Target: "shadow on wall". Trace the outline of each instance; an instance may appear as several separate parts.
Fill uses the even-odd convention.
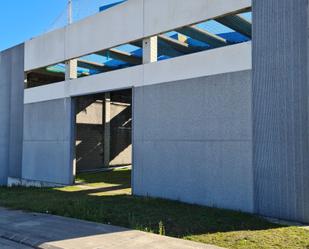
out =
[[[131,138],[132,122],[131,95],[131,91],[126,90],[113,93],[110,94],[110,112],[111,118],[110,122],[105,123],[105,108],[106,103],[104,94],[80,97],[76,101],[76,165],[77,171],[98,169],[106,167],[108,165],[104,165],[104,157],[109,155],[110,160],[110,165],[127,165],[131,164]],[[109,140],[109,153],[104,153],[104,145],[105,139]],[[105,133],[105,127],[108,127],[110,136],[109,138],[107,133]]]

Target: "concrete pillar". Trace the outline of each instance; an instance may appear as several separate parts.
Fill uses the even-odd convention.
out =
[[[110,132],[111,127],[110,123],[111,119],[111,102],[110,93],[108,92],[109,93],[105,93],[104,102],[104,113],[103,117],[104,125],[104,165],[105,167],[109,167],[110,161],[110,148],[111,130]]]
[[[145,64],[155,62],[157,61],[158,47],[158,43],[157,36],[153,36],[155,37],[145,38],[143,41],[143,64]]]
[[[253,80],[252,84],[253,110],[253,156],[255,200],[255,211],[260,214],[290,220],[295,220],[303,222],[309,222],[309,160],[308,129],[309,125],[308,118],[308,9],[307,0],[273,0],[269,1],[253,0]]]
[[[70,60],[65,63],[66,64],[65,79],[65,80],[76,79],[77,77],[77,60],[75,59],[71,60]]]

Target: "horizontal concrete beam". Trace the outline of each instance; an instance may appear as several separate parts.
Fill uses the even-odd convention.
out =
[[[166,43],[163,41],[159,39],[158,42],[158,56],[164,55],[172,57],[175,57],[183,55],[184,54],[178,51],[177,51],[170,46]],[[138,41],[129,42],[131,43],[129,44],[142,48],[142,41],[140,40]]]
[[[236,15],[232,15],[230,16],[225,16],[218,18],[214,19],[218,22],[250,38],[252,37],[252,26],[250,22],[240,16]]]
[[[79,59],[77,62],[78,67],[89,69],[98,70],[96,71],[105,72],[112,70],[112,68],[111,68],[106,65],[98,63],[85,60],[83,60]]]
[[[225,39],[219,36],[206,31],[200,28],[192,26],[191,27],[189,26],[190,27],[185,27],[175,30],[178,32],[188,36],[192,38],[206,43],[210,45],[215,48],[221,47],[227,45],[228,43]]]
[[[100,55],[106,57],[110,57],[114,59],[118,60],[134,65],[138,65],[142,63],[142,58],[120,50],[116,49],[109,49],[111,50],[96,52],[97,55]]]
[[[54,64],[100,51],[133,41],[152,36],[185,26],[190,26],[196,23],[212,18],[247,8],[251,6],[251,0],[205,0],[183,1],[179,5],[179,0],[131,0],[108,10],[89,17],[68,26],[32,39],[25,43],[25,69],[26,71]]]
[[[60,98],[77,96],[103,92],[141,86],[157,84],[179,80],[219,74],[233,72],[242,71],[251,69],[251,42],[228,46],[216,49],[188,55],[153,63],[145,64],[128,68],[95,75],[48,85],[27,89],[25,91],[25,104],[55,99]]]
[[[158,38],[158,40],[168,45],[175,50],[181,53],[186,54],[197,52],[201,51],[202,50],[191,46],[188,44],[178,40],[172,38],[167,36],[168,35],[159,35]]]

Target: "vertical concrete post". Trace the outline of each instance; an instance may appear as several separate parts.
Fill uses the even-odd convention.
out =
[[[110,145],[111,133],[110,129],[111,129],[110,125],[111,119],[111,102],[110,93],[108,92],[109,93],[105,93],[104,102],[104,113],[103,117],[104,125],[104,165],[105,167],[109,167],[110,161]]]
[[[70,182],[74,183],[75,178],[76,174],[76,155],[75,146],[76,148],[75,141],[75,132],[76,126],[75,107],[75,102],[76,101],[71,98],[71,123],[70,128],[71,126],[71,132],[70,137],[71,135],[70,158],[71,156],[70,162],[72,165],[72,169],[70,167],[70,170],[72,170],[72,179],[71,177]],[[77,61],[75,58],[74,60],[70,60],[65,63],[66,64],[65,79],[66,80],[76,79],[77,77]]]
[[[157,36],[153,36],[155,37],[145,38],[143,41],[143,64],[145,64],[155,62],[157,61],[158,47],[158,43]]]
[[[70,60],[65,63],[66,65],[65,76],[65,80],[67,80],[76,79],[77,77],[77,60],[75,59],[71,60]]]
[[[252,84],[253,112],[253,162],[254,172],[255,206],[256,212],[263,215],[305,222],[309,222],[309,150],[308,137],[309,133],[308,108],[308,0],[273,0],[269,1],[253,0],[253,80]]]

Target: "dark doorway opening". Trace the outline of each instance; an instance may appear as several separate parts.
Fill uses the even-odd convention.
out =
[[[75,122],[76,122],[75,137],[75,165],[77,173],[96,171],[100,171],[116,167],[125,166],[131,166],[132,162],[132,89],[116,91],[77,97],[75,101],[76,105]]]

